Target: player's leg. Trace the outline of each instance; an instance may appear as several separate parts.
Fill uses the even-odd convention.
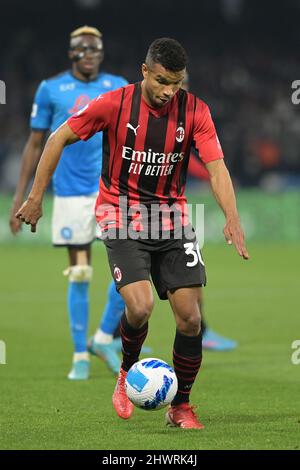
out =
[[[71,334],[73,342],[74,351],[73,358],[73,365],[68,377],[70,380],[83,380],[88,378],[89,372],[89,355],[87,349],[87,341],[89,310],[89,286],[92,275],[92,268],[90,265],[91,254],[90,245],[83,248],[68,247],[69,261],[69,267],[65,273],[67,274],[69,279],[68,290],[68,306]]]
[[[117,383],[112,399],[114,407],[118,415],[124,419],[128,419],[131,415],[133,411],[133,406],[127,397],[125,390],[125,381],[128,371],[134,363],[138,361],[142,346],[148,331],[148,320],[151,314],[153,307],[153,294],[150,281],[146,280],[141,280],[124,286],[119,290],[126,304],[126,309],[121,319],[120,325],[122,344],[122,351],[123,357],[120,371]]]
[[[199,371],[202,360],[202,344],[201,319],[199,307],[201,291],[200,287],[188,287],[178,289],[172,293],[169,290],[168,297],[174,314],[176,325],[176,333],[173,351],[173,358],[174,368],[178,381],[178,390],[176,395],[166,416],[168,424],[185,428],[195,428],[200,429],[204,426],[198,421],[193,409],[189,404],[189,399],[192,387]]]
[[[54,246],[67,247],[69,256],[69,267],[63,272],[69,279],[68,292],[68,306],[74,350],[73,363],[73,367],[68,377],[74,380],[76,379],[81,380],[88,378],[89,370],[89,365],[87,347],[87,336],[89,301],[89,285],[92,275],[92,268],[90,265],[91,252],[90,247],[95,235],[95,222],[94,213],[95,195],[89,196],[81,196],[63,197],[55,196],[54,200],[52,222],[52,239]]]
[[[93,336],[89,339],[88,348],[90,353],[104,359],[108,367],[113,373],[118,374],[120,369],[121,362],[116,350],[113,338],[114,338],[114,332],[118,327],[122,315],[125,309],[125,305],[124,301],[119,293],[116,289],[115,283],[112,281],[109,286],[108,290],[107,301],[99,327]]]
[[[201,291],[199,287],[178,288],[174,293],[168,292],[169,300],[173,311],[176,324],[176,335],[174,343],[173,356],[175,371],[178,376],[178,391],[171,405],[177,405],[181,403],[188,403],[191,389],[200,367],[202,359],[202,343],[201,320],[199,307],[200,293]]]
[[[142,346],[148,331],[148,320],[150,317],[153,307],[153,294],[150,281],[146,280],[142,280],[127,285],[121,288],[120,292],[126,304],[126,310],[121,319],[120,326],[123,349],[122,369],[128,371],[133,364],[138,361]]]
[[[114,332],[118,327],[121,317],[124,312],[125,308],[125,303],[122,297],[116,288],[114,281],[111,281],[108,288],[107,298],[107,302],[105,306],[98,330],[96,332],[95,336],[95,340],[99,339],[100,340],[113,340]],[[107,335],[108,337],[103,336],[101,335]]]
[[[204,264],[195,235],[190,226],[188,234],[183,233],[182,237],[168,242],[163,250],[153,255],[151,269],[152,279],[160,298],[164,299],[168,298],[173,311],[176,324],[176,333],[173,350],[174,369],[178,379],[178,391],[166,416],[168,424],[186,428],[202,429],[203,425],[199,423],[193,409],[189,404],[189,396],[200,367],[202,359],[202,343],[200,306],[201,296],[200,286],[206,285],[206,276]]]
[[[120,321],[115,331],[114,332],[113,346],[114,346],[116,352],[121,353],[122,351],[122,343],[120,329]],[[152,347],[143,344],[141,351],[141,354],[146,355],[148,355],[152,353]]]
[[[125,390],[125,381],[127,373],[130,367],[138,360],[142,345],[146,337],[148,329],[148,319],[151,314],[153,306],[153,295],[151,285],[149,280],[150,274],[151,259],[149,254],[137,240],[105,240],[106,247],[111,271],[117,287],[126,304],[126,311],[122,316],[120,326],[123,350],[123,359],[119,375],[112,399],[116,411],[119,416],[124,419],[128,419],[131,415],[133,411],[133,406],[127,397]]]
[[[94,335],[88,339],[88,349],[90,353],[104,359],[110,370],[114,373],[119,373],[121,362],[118,355],[122,350],[122,344],[120,332],[120,320],[125,310],[125,303],[122,297],[117,290],[113,280],[108,287],[107,302],[104,309],[99,326]],[[143,346],[141,352],[144,354],[148,354],[152,351],[150,347]]]

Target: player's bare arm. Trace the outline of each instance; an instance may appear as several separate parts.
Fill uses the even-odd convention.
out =
[[[242,229],[236,205],[236,200],[231,178],[223,159],[219,159],[206,164],[207,170],[209,171],[212,190],[217,201],[224,213],[226,219],[226,223],[223,231],[228,244],[234,244],[239,255],[246,259],[250,259],[245,244],[245,239],[243,229]]]
[[[42,214],[42,201],[44,194],[61,156],[64,147],[79,140],[79,138],[70,128],[66,122],[53,133],[49,137],[47,141],[38,166],[32,188],[28,198],[16,214],[16,217],[27,224],[31,224],[31,231],[36,232],[36,225]]]
[[[42,131],[32,130],[25,145],[22,157],[20,173],[18,182],[14,196],[9,221],[11,232],[15,235],[21,230],[22,222],[21,220],[16,218],[15,214],[20,207],[24,199],[24,196],[30,180],[33,176],[41,156],[46,135],[46,131]]]

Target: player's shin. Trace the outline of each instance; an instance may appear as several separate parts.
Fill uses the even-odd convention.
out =
[[[71,266],[65,274],[69,276],[68,299],[68,306],[70,322],[71,332],[73,340],[75,354],[74,359],[78,359],[82,356],[82,352],[87,354],[87,334],[88,326],[89,304],[89,285],[92,275],[92,268],[87,265],[74,265],[76,266]]]
[[[124,371],[128,371],[133,364],[139,360],[139,356],[148,331],[148,322],[138,329],[131,326],[128,321],[125,312],[121,318],[120,327],[122,342],[122,347],[123,359],[121,367]]]
[[[177,330],[174,343],[173,358],[174,369],[178,380],[178,391],[172,403],[172,407],[183,403],[188,403],[191,390],[201,365],[202,359],[202,331],[196,336],[188,336],[184,335]]]
[[[113,342],[113,335],[119,324],[123,312],[125,308],[125,303],[121,296],[117,291],[114,282],[112,281],[109,287],[108,294],[108,301],[106,305],[100,325],[94,336],[89,339],[88,344],[88,349],[91,354],[95,355],[106,362],[106,364],[113,373],[118,374],[120,369],[121,362],[116,350],[115,345]]]
[[[114,333],[118,326],[122,315],[125,309],[125,303],[123,299],[116,289],[115,284],[112,280],[108,289],[108,300],[106,304],[100,324],[99,328],[95,334],[94,340],[99,343],[105,343],[107,344],[112,342]]]

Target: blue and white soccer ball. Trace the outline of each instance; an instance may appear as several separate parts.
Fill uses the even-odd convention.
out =
[[[129,399],[135,406],[145,410],[158,410],[170,404],[177,392],[178,384],[176,375],[173,369],[165,362],[156,358],[146,358],[134,364],[128,372],[126,379],[126,392]]]

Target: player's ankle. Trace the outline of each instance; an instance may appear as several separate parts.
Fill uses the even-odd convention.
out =
[[[85,360],[89,361],[89,354],[86,350],[86,352],[82,352],[78,353],[76,351],[73,355],[73,362],[79,361],[81,360]]]

